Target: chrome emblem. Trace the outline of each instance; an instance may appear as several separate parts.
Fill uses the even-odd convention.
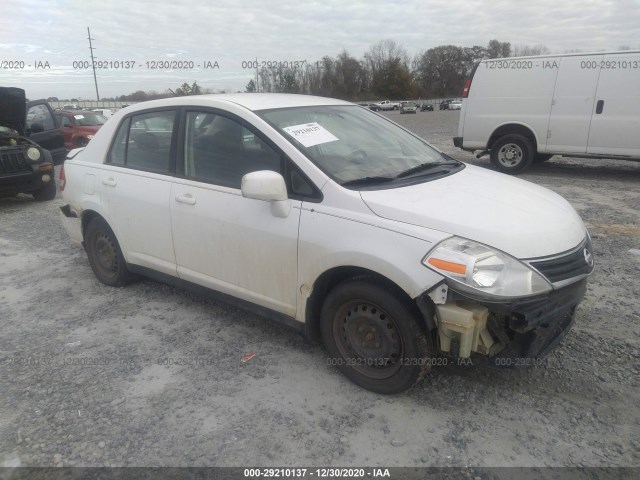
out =
[[[583,252],[585,260],[587,264],[590,268],[593,267],[594,263],[594,261],[592,253],[586,248],[584,248]]]

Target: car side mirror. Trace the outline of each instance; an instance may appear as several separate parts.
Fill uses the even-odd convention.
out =
[[[30,129],[31,133],[40,133],[44,131],[44,127],[42,123],[38,122],[34,122],[33,124],[32,122]]]
[[[274,216],[285,218],[289,215],[291,207],[284,178],[277,172],[266,170],[249,173],[243,176],[241,184],[241,191],[243,196],[247,198],[271,202],[271,211]]]

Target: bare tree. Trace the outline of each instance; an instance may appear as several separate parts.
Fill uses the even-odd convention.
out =
[[[511,52],[511,44],[508,42],[501,42],[495,39],[489,41],[487,48],[487,58],[500,58],[509,57]]]
[[[526,56],[531,56],[546,55],[551,53],[549,49],[544,45],[538,44],[533,46],[525,45],[514,45],[512,49],[511,56],[515,57]]]
[[[373,45],[365,55],[365,61],[370,72],[371,76],[371,89],[373,94],[378,96],[398,99],[403,98],[408,98],[415,95],[417,89],[412,77],[409,67],[409,58],[407,52],[403,47],[392,40],[383,40]]]

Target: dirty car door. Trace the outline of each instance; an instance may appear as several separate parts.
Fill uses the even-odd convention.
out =
[[[242,176],[252,171],[271,170],[282,173],[285,158],[261,139],[245,124],[219,113],[191,111],[185,114],[183,178],[174,178],[171,195],[171,220],[178,273],[181,278],[292,316],[296,314],[297,249],[300,201],[292,200],[290,214],[284,218],[272,215],[270,202],[243,197],[240,188]]]

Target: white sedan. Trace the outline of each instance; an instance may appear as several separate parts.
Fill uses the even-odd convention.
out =
[[[449,104],[449,110],[461,110],[462,104],[462,102],[460,101],[454,101]]]
[[[433,365],[477,355],[504,367],[531,365],[553,348],[570,328],[593,266],[590,239],[580,217],[562,197],[542,187],[454,160],[381,115],[342,100],[270,93],[181,97],[140,103],[117,112],[84,149],[71,152],[59,176],[65,204],[61,216],[72,240],[83,244],[96,277],[107,286],[123,286],[140,274],[181,287],[203,290],[280,320],[325,343],[331,365],[335,365],[357,384],[379,393],[399,393],[419,381]]]

